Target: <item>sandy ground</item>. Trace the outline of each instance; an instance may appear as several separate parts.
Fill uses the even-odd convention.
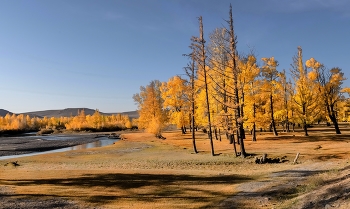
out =
[[[195,154],[192,148],[191,134],[181,135],[179,131],[164,132],[165,140],[156,139],[153,135],[145,133],[122,133],[125,139],[107,147],[48,154],[0,161],[0,208],[350,208],[350,189],[349,147],[350,135],[346,132],[338,136],[324,130],[310,133],[311,137],[304,137],[299,133],[280,134],[277,138],[268,133],[259,133],[257,142],[251,142],[248,135],[245,143],[246,151],[251,155],[245,159],[234,157],[232,145],[222,136],[222,141],[214,140],[215,156],[210,155],[210,143],[205,134],[197,132],[197,146],[199,153]],[[271,159],[277,157],[286,159],[286,162],[278,164],[254,164],[254,157],[261,155],[266,152]],[[301,153],[297,164],[292,163],[297,152]],[[18,161],[19,167],[8,164],[13,161]]]

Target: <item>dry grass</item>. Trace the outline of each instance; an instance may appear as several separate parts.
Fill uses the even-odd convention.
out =
[[[74,201],[78,208],[94,207],[113,208],[207,208],[215,207],[230,208],[262,208],[260,195],[269,195],[276,198],[270,199],[266,207],[272,206],[283,198],[284,206],[290,204],[289,199],[309,192],[328,183],[338,175],[335,169],[339,169],[345,167],[349,159],[350,138],[348,132],[338,136],[322,131],[310,132],[311,137],[302,137],[301,133],[285,134],[275,137],[267,133],[260,133],[257,143],[246,140],[246,150],[251,156],[246,159],[235,158],[233,154],[233,148],[223,136],[222,141],[214,140],[214,144],[216,156],[210,156],[210,143],[205,134],[198,132],[197,147],[200,153],[194,154],[192,150],[192,142],[190,134],[182,135],[177,130],[164,133],[166,140],[156,139],[153,135],[144,133],[123,133],[124,140],[107,147],[50,154],[27,157],[18,159],[19,167],[1,166],[9,161],[0,161],[0,186],[8,198],[33,198],[41,200],[53,198],[61,198]],[[309,188],[295,189],[281,188],[275,191],[270,189],[274,186],[288,182],[288,177],[293,174],[296,168],[300,177],[313,176],[308,181]],[[288,161],[282,164],[270,164],[258,165],[253,162],[253,158],[267,152],[269,157],[281,157],[285,156]],[[260,201],[247,202],[243,199],[229,199],[242,194],[242,188],[246,185],[252,186],[252,197],[258,196]],[[301,153],[298,165],[291,165],[297,152]],[[280,192],[279,198],[272,192]]]

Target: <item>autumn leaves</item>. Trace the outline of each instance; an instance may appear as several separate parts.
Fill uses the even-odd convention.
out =
[[[31,131],[46,130],[51,130],[51,132],[64,129],[74,131],[94,131],[121,130],[129,128],[132,128],[132,124],[128,116],[119,114],[113,115],[102,115],[97,109],[93,115],[86,115],[82,109],[77,116],[65,117],[49,117],[51,118],[45,117],[41,118],[35,117],[31,117],[28,115],[19,114],[21,115],[11,114],[13,115],[8,114],[4,117],[0,117],[0,133],[3,132],[14,133]]]
[[[140,128],[146,129],[158,135],[167,124],[175,124],[185,133],[185,127],[198,126],[208,130],[210,140],[212,136],[211,130],[219,129],[224,131],[227,136],[235,136],[236,140],[241,146],[241,154],[244,158],[245,153],[243,140],[248,129],[252,136],[252,141],[256,140],[256,129],[270,130],[277,136],[279,131],[293,131],[296,125],[302,126],[306,137],[308,133],[308,126],[316,122],[333,122],[337,134],[339,133],[338,120],[346,120],[346,105],[347,101],[343,94],[347,89],[342,90],[342,85],[345,78],[340,68],[326,69],[324,65],[312,58],[303,63],[302,48],[298,47],[297,55],[293,57],[292,69],[287,70],[278,70],[278,62],[274,57],[264,58],[259,62],[253,52],[246,55],[238,53],[236,49],[237,41],[233,26],[232,9],[230,10],[227,28],[216,28],[210,35],[210,40],[207,46],[204,39],[202,17],[199,18],[199,37],[192,37],[190,47],[192,51],[188,56],[190,63],[186,68],[187,78],[176,76],[172,77],[166,82],[152,81],[147,87],[141,87],[141,92],[134,95],[134,100],[139,106],[140,118],[138,122]]]

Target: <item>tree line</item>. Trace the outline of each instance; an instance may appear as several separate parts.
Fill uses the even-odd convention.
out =
[[[80,110],[77,116],[65,117],[49,117],[39,118],[21,114],[20,115],[12,114],[12,115],[8,113],[5,117],[0,117],[0,133],[19,133],[24,132],[44,130],[48,131],[48,133],[64,129],[71,131],[108,131],[123,130],[128,128],[132,128],[132,123],[127,115],[123,115],[119,114],[107,116],[101,114],[97,109],[93,115],[86,115],[84,110]]]
[[[301,46],[297,47],[296,54],[292,57],[291,70],[278,70],[279,62],[273,57],[263,57],[260,65],[253,50],[247,54],[239,53],[237,49],[237,37],[235,33],[232,15],[232,6],[230,6],[229,17],[226,23],[226,27],[218,28],[210,33],[208,44],[205,39],[202,16],[198,18],[199,24],[199,36],[192,37],[190,46],[191,52],[185,55],[190,61],[184,69],[187,77],[174,76],[166,82],[155,80],[145,87],[141,86],[140,93],[134,94],[133,98],[137,105],[140,116],[137,122],[139,127],[160,136],[167,124],[175,124],[186,134],[186,128],[202,127],[208,134],[211,144],[211,151],[214,156],[213,137],[217,138],[217,131],[223,131],[234,146],[236,151],[235,143],[240,144],[240,152],[235,155],[246,156],[244,145],[245,134],[248,129],[251,133],[252,138],[255,142],[257,129],[266,129],[278,136],[277,125],[281,126],[284,132],[294,131],[296,125],[302,127],[305,136],[308,136],[308,128],[311,124],[323,122],[332,123],[337,134],[341,134],[338,121],[349,121],[349,101],[344,94],[350,93],[350,89],[342,87],[345,77],[342,69],[338,67],[328,68],[321,62],[314,58],[304,59]],[[195,144],[195,131],[192,132],[194,151],[197,152]]]

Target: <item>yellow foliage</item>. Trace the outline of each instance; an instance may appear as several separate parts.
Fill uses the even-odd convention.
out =
[[[138,126],[140,129],[144,129],[152,133],[159,132],[155,134],[160,134],[164,128],[168,119],[167,116],[167,111],[163,107],[164,102],[162,98],[161,91],[161,85],[162,85],[159,81],[155,80],[145,87],[141,86],[140,88],[141,92],[133,96],[134,100],[138,105],[138,111],[140,116],[137,121]],[[152,123],[149,122],[152,121]]]
[[[308,76],[309,80],[314,81],[317,79],[318,75],[317,71],[314,70],[310,72],[309,71]]]
[[[310,58],[310,59],[306,61],[305,65],[307,66],[305,67],[311,68],[316,70],[320,68],[322,65],[321,63],[317,61],[313,58]]]
[[[129,128],[132,126],[128,116],[126,115],[120,115],[104,116],[100,114],[97,110],[93,117],[89,115],[85,115],[84,111],[81,111],[78,116],[67,118],[69,117],[63,117],[57,118],[53,117],[49,118],[45,117],[41,119],[36,117],[30,118],[29,114],[28,116],[20,115],[16,116],[15,114],[11,115],[9,114],[4,117],[0,117],[0,130],[9,130],[22,131],[37,130],[41,128],[54,128],[61,127],[65,126],[67,130],[77,130],[75,131],[84,130],[97,130],[102,129],[111,130]]]

